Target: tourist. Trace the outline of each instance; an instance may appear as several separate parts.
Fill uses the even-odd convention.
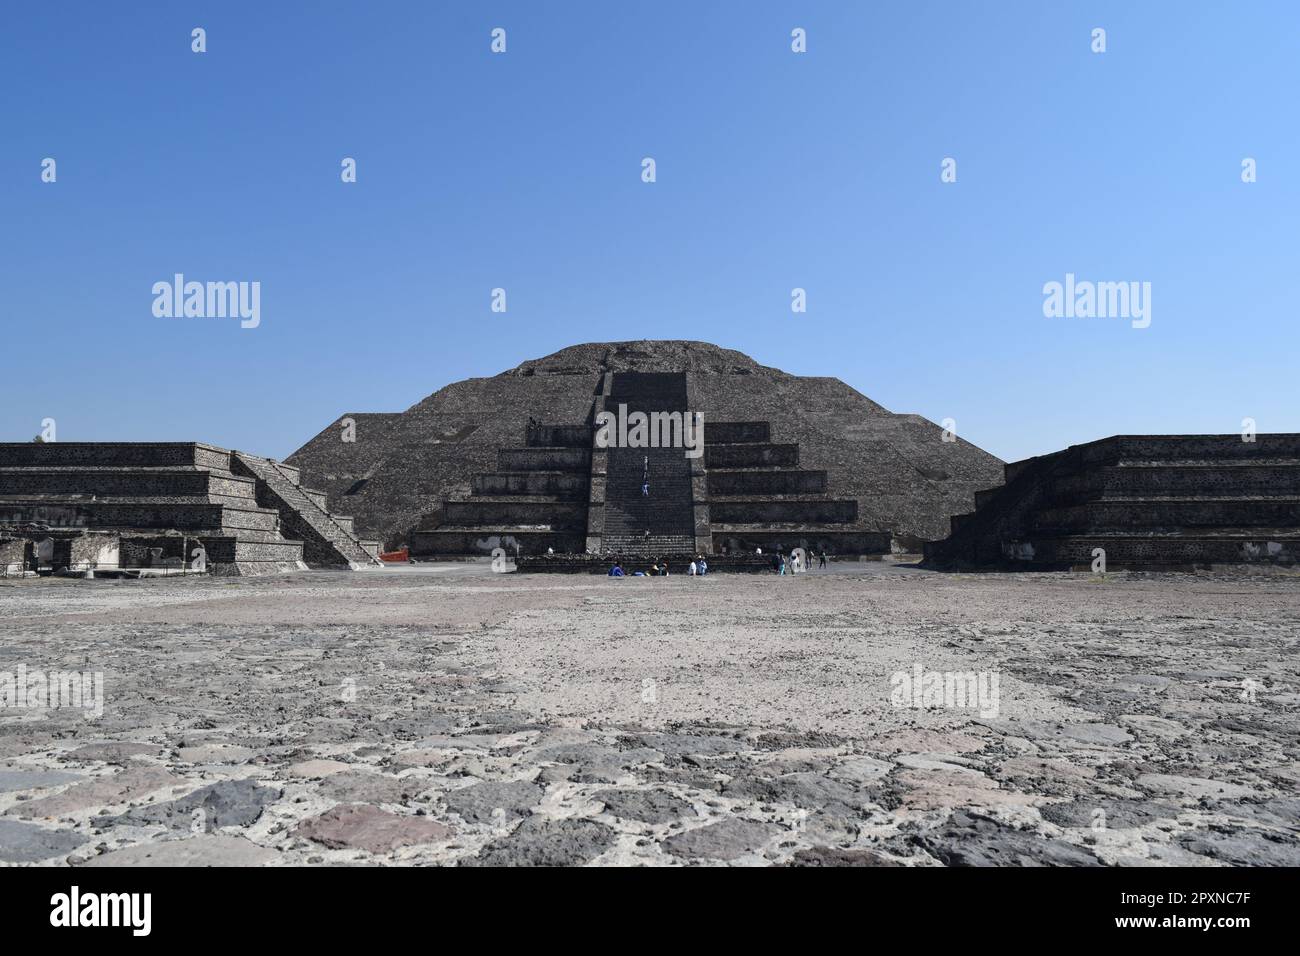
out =
[[[555,552],[554,551],[553,547],[548,546],[547,551],[547,555],[551,555],[553,556]]]
[[[708,567],[707,562],[703,556],[701,555],[699,559],[699,574],[702,576],[707,573]]]
[[[803,570],[800,563],[797,549],[791,551],[789,564],[792,574],[797,573]]]
[[[659,576],[659,567],[658,563],[654,563],[651,568],[651,576]]]
[[[689,565],[687,574],[690,576],[697,576],[697,566],[696,561],[692,560]]]
[[[823,549],[819,557],[819,568],[825,568],[827,565],[827,556],[825,550]]]
[[[755,554],[761,556],[763,552],[762,551],[761,547],[757,547],[755,551]]]
[[[622,577],[626,576],[619,562],[615,562],[608,574],[611,577]]]

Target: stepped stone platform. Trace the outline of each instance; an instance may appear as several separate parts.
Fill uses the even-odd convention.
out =
[[[940,427],[917,416],[893,414],[836,379],[793,376],[716,345],[686,341],[640,341],[577,345],[494,376],[453,383],[402,413],[346,413],[287,459],[328,496],[328,507],[355,514],[357,527],[393,548],[409,545],[414,558],[490,553],[496,547],[515,554],[610,552],[650,556],[807,548],[837,554],[877,554],[946,534],[949,516],[972,508],[974,492],[1001,480],[1002,462],[965,441],[944,442]],[[703,413],[705,444],[702,458],[686,458],[681,448],[596,448],[596,414],[625,405],[629,411]]]
[[[653,558],[634,555],[615,559],[605,555],[575,554],[558,554],[522,555],[514,560],[515,570],[520,573],[557,573],[606,575],[616,559],[627,575],[632,576],[638,571],[651,574],[652,564],[667,563],[670,575],[686,575],[689,564],[697,555],[688,553],[661,555]],[[768,573],[772,571],[772,557],[767,554],[708,555],[708,574],[721,573]]]
[[[1225,564],[1294,564],[1300,560],[1300,434],[1270,434],[1246,443],[1239,435],[1115,436],[1006,466],[1005,485],[976,494],[976,511],[953,517],[950,537],[925,545],[926,564],[933,567],[1091,569],[1094,549],[1104,549],[1107,569],[1204,567]]]
[[[301,487],[298,470],[263,458],[202,443],[0,443],[0,538],[7,540],[2,563],[6,574],[35,569],[191,568],[199,545],[205,553],[207,571],[220,574],[256,574],[313,567],[353,567],[377,563],[377,542],[360,540],[351,529],[350,518],[335,516],[324,510],[325,494]]]

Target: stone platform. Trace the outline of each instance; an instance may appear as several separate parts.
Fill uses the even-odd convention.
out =
[[[892,413],[836,378],[791,375],[732,350],[701,342],[664,340],[578,344],[493,376],[451,383],[403,412],[343,414],[288,459],[313,486],[326,491],[330,508],[356,515],[357,526],[395,549],[410,543],[413,553],[429,557],[490,553],[497,546],[513,552],[625,550],[652,531],[646,553],[805,546],[840,554],[872,554],[944,535],[951,515],[972,509],[974,491],[1000,481],[1003,462],[919,416]],[[594,415],[624,404],[632,411],[702,413],[706,445],[704,457],[687,461],[672,449],[594,448]],[[638,500],[647,475],[655,501]]]
[[[1090,569],[1096,548],[1104,550],[1107,569],[1203,567],[1224,564],[1294,564],[1300,561],[1300,434],[1261,434],[1248,443],[1238,435],[1116,436],[1006,466],[1005,485],[976,494],[976,511],[952,518],[952,535],[926,546],[926,563],[935,567],[1033,567],[1047,569]]]
[[[683,447],[598,447],[595,421],[621,410],[689,416],[695,403],[693,378],[684,373],[620,371],[604,373],[583,423],[520,422],[524,446],[497,449],[497,471],[472,475],[468,495],[445,498],[408,536],[411,556],[419,559],[505,550],[510,556],[542,555],[546,552],[634,556],[650,562],[664,555],[788,552],[797,547],[840,555],[885,554],[892,548],[890,531],[867,526],[855,497],[834,497],[827,470],[800,467],[801,444],[772,441],[772,423],[766,420],[713,422],[704,419],[701,454],[688,458]]]
[[[24,545],[24,557],[13,561],[18,545],[7,545],[4,567],[37,565],[48,570],[123,567],[191,567],[195,549],[202,547],[209,572],[221,574],[256,574],[315,567],[356,567],[377,562],[375,542],[362,542],[351,529],[351,519],[324,510],[325,494],[302,487],[297,469],[263,458],[202,443],[0,443],[0,528],[11,541],[52,542],[52,553],[43,558]],[[112,534],[111,557],[102,536]]]
[[[522,573],[556,573],[605,575],[617,560],[628,576],[640,571],[650,575],[652,564],[666,562],[669,567],[669,576],[686,575],[689,564],[697,556],[690,554],[671,554],[654,558],[634,556],[623,558],[602,555],[564,554],[548,555],[521,555],[514,561],[516,571]],[[772,573],[772,555],[741,554],[737,555],[707,555],[708,573]]]

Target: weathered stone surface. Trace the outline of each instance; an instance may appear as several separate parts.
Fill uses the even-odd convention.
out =
[[[475,866],[569,866],[585,864],[596,858],[613,844],[615,837],[614,831],[599,822],[582,819],[546,820],[536,816],[529,816],[511,834],[490,843],[481,850],[477,857],[463,860],[460,865]]]
[[[0,819],[0,861],[11,863],[32,863],[64,855],[87,841],[86,837],[72,831],[50,829],[36,825],[12,820]]]
[[[810,809],[833,804],[852,806],[862,802],[859,794],[851,785],[822,775],[807,773],[795,773],[772,779],[748,777],[733,780],[723,787],[723,795],[731,797],[746,797],[766,802],[792,804],[798,807]]]
[[[333,849],[361,849],[375,854],[390,852],[402,847],[441,841],[450,838],[453,830],[442,824],[416,816],[397,815],[370,805],[349,805],[336,807],[299,825],[298,834]]]
[[[660,735],[647,735],[641,738],[644,745],[666,755],[678,756],[689,755],[711,755],[741,752],[755,749],[755,745],[747,741],[725,736],[711,735],[664,734]]]
[[[286,776],[311,779],[317,779],[325,777],[351,769],[352,765],[338,761],[326,759],[313,759],[293,764],[286,769]]]
[[[279,799],[281,792],[276,788],[260,785],[254,780],[242,779],[213,783],[176,800],[134,809],[110,821],[112,825],[122,824],[135,826],[162,825],[174,830],[213,830],[231,826],[247,826],[257,821],[265,807]],[[201,811],[197,818],[195,811]]]
[[[161,754],[165,748],[157,744],[109,741],[84,745],[75,749],[63,756],[64,760],[91,761],[102,761],[112,763],[123,763],[137,756],[156,756]]]
[[[863,867],[896,867],[902,864],[883,855],[870,850],[850,849],[840,849],[825,847],[813,847],[798,850],[786,866],[809,867],[839,867],[846,866]]]
[[[661,790],[610,789],[596,792],[592,797],[603,802],[607,811],[617,817],[652,824],[663,824],[694,815],[694,809],[685,800]]]
[[[676,834],[663,842],[664,851],[678,857],[734,860],[747,855],[760,853],[782,830],[778,826],[737,818],[732,818]]]
[[[280,856],[276,852],[239,836],[206,834],[179,840],[174,840],[140,845],[110,852],[91,858],[80,865],[92,867],[243,867],[267,865],[276,861]]]
[[[181,761],[193,764],[241,764],[255,756],[256,751],[251,748],[233,745],[217,744],[206,744],[179,748],[177,754]]]
[[[1291,867],[1300,866],[1300,836],[1273,832],[1250,831],[1232,834],[1211,831],[1203,833],[1184,834],[1179,836],[1178,843],[1187,850],[1198,855],[1232,866],[1258,866]]]
[[[1157,792],[1181,795],[1188,797],[1200,797],[1233,798],[1249,796],[1256,792],[1251,787],[1229,782],[1189,776],[1149,773],[1140,775],[1137,779],[1138,785]]]
[[[1033,832],[1013,829],[988,818],[957,812],[942,828],[915,837],[916,842],[937,859],[950,866],[1101,866],[1101,861],[1091,852],[1061,841],[1047,838]]]
[[[617,782],[630,769],[661,759],[662,755],[657,751],[646,748],[621,749],[597,744],[571,743],[545,747],[537,751],[534,759],[540,762],[551,762],[574,766],[574,772],[567,777],[578,782]]]
[[[1140,827],[1160,819],[1173,819],[1180,812],[1178,807],[1156,801],[1128,800],[1101,797],[1092,799],[1077,799],[1070,802],[1044,805],[1039,810],[1044,819],[1063,827],[1088,828],[1101,826],[1107,829],[1126,829]]]
[[[76,785],[58,794],[21,803],[8,812],[26,818],[55,817],[97,807],[113,805],[136,800],[183,781],[162,769],[151,767],[133,767],[109,776],[98,777]]]
[[[451,811],[457,813],[466,821],[475,823],[512,820],[521,817],[540,802],[544,792],[542,787],[528,781],[487,781],[449,791],[442,795],[443,800]]]
[[[85,779],[83,775],[54,771],[18,769],[0,770],[0,792],[10,792],[53,787]]]
[[[428,777],[396,777],[360,770],[348,770],[325,776],[317,791],[324,796],[343,802],[403,804],[431,788],[432,784]]]

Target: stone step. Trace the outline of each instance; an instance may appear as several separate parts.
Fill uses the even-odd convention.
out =
[[[760,546],[765,554],[779,553],[788,555],[793,548],[800,547],[819,554],[823,551],[829,555],[875,555],[891,553],[892,537],[888,531],[811,529],[802,526],[782,529],[760,527],[719,529],[715,526],[711,536],[714,553],[751,553]]]
[[[569,502],[519,501],[482,498],[463,501],[444,501],[443,506],[443,521],[445,525],[489,527],[536,524],[543,524],[558,529],[585,529],[587,509],[584,502]]]
[[[1036,530],[1090,531],[1139,529],[1177,529],[1234,526],[1243,527],[1300,527],[1300,498],[1292,497],[1237,498],[1133,498],[1091,501],[1076,505],[1043,508],[1034,515],[1032,525]]]
[[[1166,464],[1121,463],[1115,466],[1103,466],[1081,474],[1060,477],[1052,482],[1052,498],[1082,500],[1103,497],[1113,498],[1123,496],[1141,497],[1182,495],[1193,496],[1230,496],[1263,494],[1282,495],[1300,495],[1300,464],[1260,464],[1249,460],[1230,463]]]
[[[194,465],[168,468],[118,468],[100,467],[78,468],[0,468],[0,495],[66,495],[143,498],[152,496],[173,497],[220,495],[229,498],[255,499],[255,482],[224,473],[194,468]]]
[[[834,500],[830,499],[810,500],[786,499],[753,500],[723,500],[711,499],[709,505],[711,521],[718,524],[756,524],[772,522],[799,522],[809,524],[843,524],[855,522],[858,516],[858,503],[856,499]]]
[[[467,529],[440,527],[432,530],[417,530],[410,533],[408,544],[410,556],[415,560],[469,554],[491,555],[494,549],[501,548],[510,556],[520,553],[527,554],[544,554],[549,547],[560,553],[581,553],[585,548],[586,533],[553,531],[549,529],[528,528]]]
[[[312,567],[349,567],[354,568],[381,565],[379,559],[364,548],[350,526],[350,519],[346,526],[335,519],[324,506],[324,492],[304,488],[297,482],[300,476],[297,469],[281,463],[236,451],[231,454],[232,466],[256,480],[259,501],[278,510],[285,534],[302,541],[304,560]]]
[[[556,447],[552,448],[523,448],[499,449],[497,453],[497,469],[501,472],[555,471],[589,473],[591,462],[591,450],[587,448],[575,448]]]
[[[105,529],[127,528],[140,529],[159,529],[246,528],[273,531],[279,526],[279,515],[275,510],[258,507],[254,500],[236,508],[197,497],[162,500],[150,497],[91,500],[72,496],[43,496],[30,499],[11,497],[0,499],[0,525],[44,524],[51,527]]]
[[[22,443],[4,443],[0,453],[6,465],[43,467],[52,466],[71,467],[94,466],[125,467],[155,467],[188,466],[230,471],[230,456],[228,451],[202,443],[170,442],[26,442]]]
[[[723,469],[745,467],[774,466],[785,468],[793,468],[799,464],[799,446],[795,444],[763,443],[723,445],[711,445],[705,444],[705,464],[708,469],[718,468]]]
[[[1136,567],[1174,567],[1227,564],[1273,564],[1291,566],[1300,561],[1300,530],[1293,528],[1206,529],[1186,533],[1153,535],[1131,532],[1092,533],[1085,535],[1035,535],[1002,543],[1004,562],[1034,567],[1090,569],[1094,560],[1094,549],[1104,549],[1107,571]]]
[[[532,472],[505,472],[475,475],[471,481],[471,491],[474,496],[503,495],[541,495],[585,500],[588,496],[589,474],[552,471],[536,471]]]
[[[710,470],[707,474],[707,486],[711,500],[718,496],[739,496],[757,494],[825,494],[827,490],[827,472],[823,470],[746,470],[742,471]]]

